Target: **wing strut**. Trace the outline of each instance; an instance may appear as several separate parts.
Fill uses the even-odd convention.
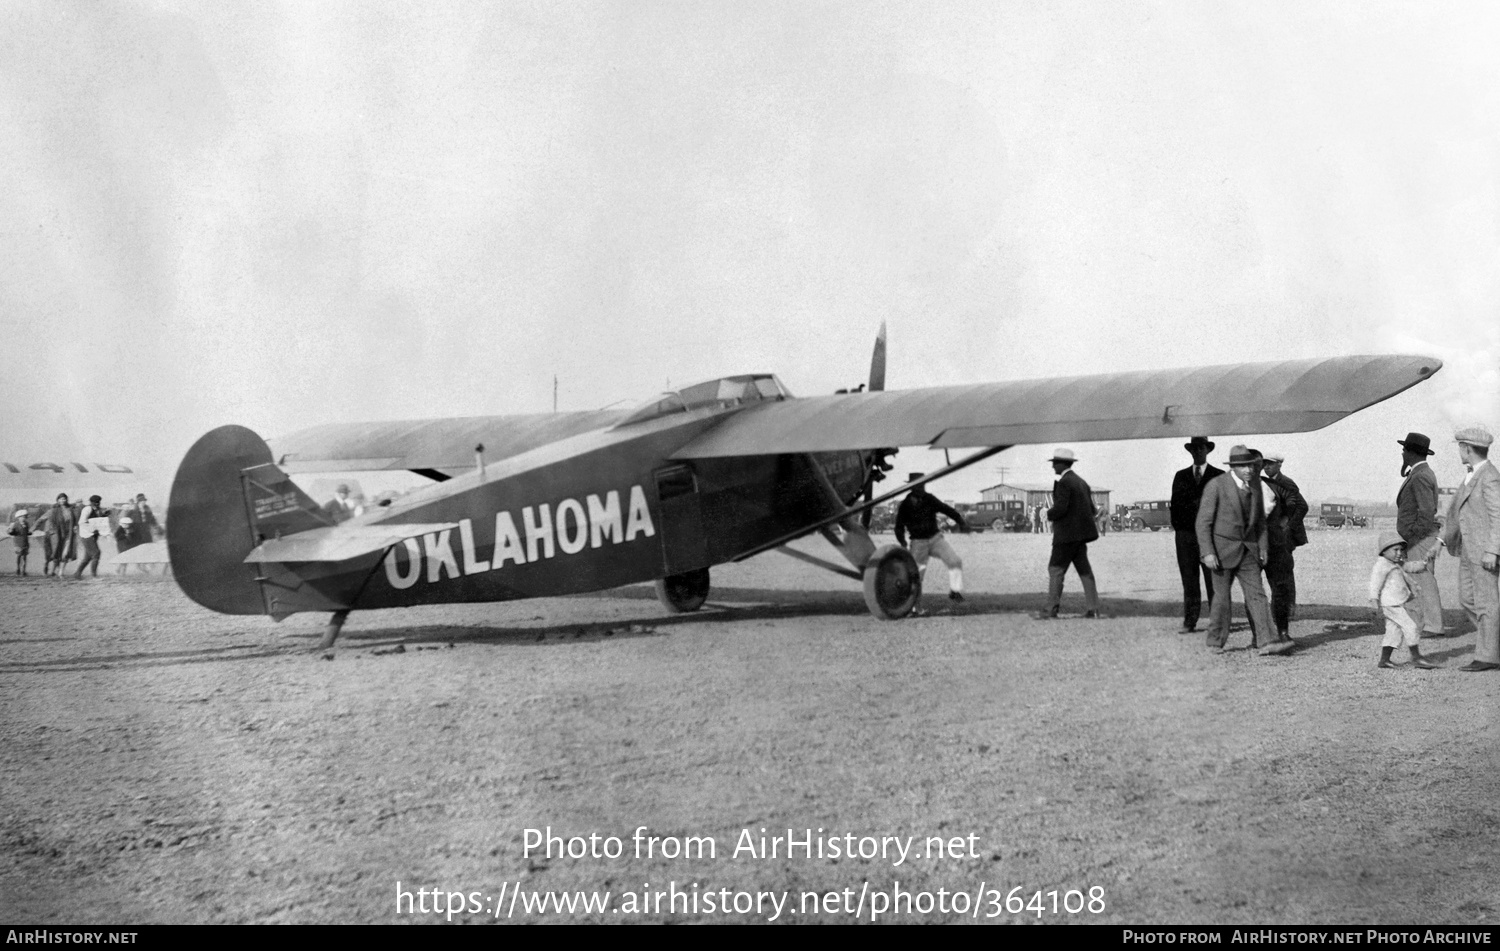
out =
[[[919,484],[923,485],[974,464],[1007,449],[1010,444],[985,448],[952,464],[940,468],[918,480],[914,480],[874,498],[805,526],[772,541],[756,547],[734,557],[733,562],[743,561],[766,551],[778,548],[807,535],[840,522],[852,513],[876,506],[908,491]]]
[[[863,581],[863,575],[859,572],[801,551],[783,545],[775,549],[781,553],[857,581]]]

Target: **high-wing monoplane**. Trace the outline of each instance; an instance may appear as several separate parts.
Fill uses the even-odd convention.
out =
[[[797,398],[771,373],[728,376],[661,395],[634,409],[314,426],[269,443],[247,428],[227,425],[203,435],[184,457],[170,493],[168,545],[174,576],[191,599],[218,612],[283,617],[299,612],[332,611],[322,646],[331,647],[350,611],[453,602],[484,602],[561,595],[654,581],[661,602],[673,612],[695,611],[708,597],[711,567],[778,549],[863,583],[866,605],[878,619],[907,616],[921,595],[918,568],[905,548],[875,545],[858,516],[913,486],[877,493],[873,486],[895,446],[978,450],[923,477],[930,482],[1017,444],[1294,432],[1319,429],[1429,378],[1442,362],[1425,356],[1353,356],[886,391],[883,327],[866,390]],[[432,483],[356,514],[321,507],[292,480],[298,472],[410,470]],[[784,546],[821,532],[846,563],[827,561]]]

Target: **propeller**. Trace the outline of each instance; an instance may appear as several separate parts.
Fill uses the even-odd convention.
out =
[[[885,478],[885,474],[894,468],[894,463],[888,459],[899,451],[894,448],[882,448],[871,452],[863,494],[864,501],[869,502],[874,498],[875,484]],[[885,387],[887,340],[886,322],[882,321],[875,343],[871,361],[868,388],[870,392],[883,391]],[[868,528],[873,515],[873,508],[866,508],[860,517],[864,527]]]

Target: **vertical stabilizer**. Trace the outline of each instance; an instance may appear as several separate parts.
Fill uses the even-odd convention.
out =
[[[186,454],[173,480],[167,514],[167,547],[175,581],[192,600],[215,611],[232,614],[268,614],[255,566],[244,562],[244,558],[259,543],[244,482],[245,470],[272,464],[272,455],[265,441],[248,428],[232,425],[218,428],[202,436]]]

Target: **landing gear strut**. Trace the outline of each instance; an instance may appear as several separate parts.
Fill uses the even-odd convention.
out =
[[[333,613],[328,623],[322,640],[319,646],[320,651],[332,648],[340,633],[343,625],[349,614],[350,610],[340,610]]]
[[[706,601],[710,586],[710,573],[706,567],[658,579],[655,583],[655,588],[658,598],[666,609],[674,613],[686,613],[698,610]]]

